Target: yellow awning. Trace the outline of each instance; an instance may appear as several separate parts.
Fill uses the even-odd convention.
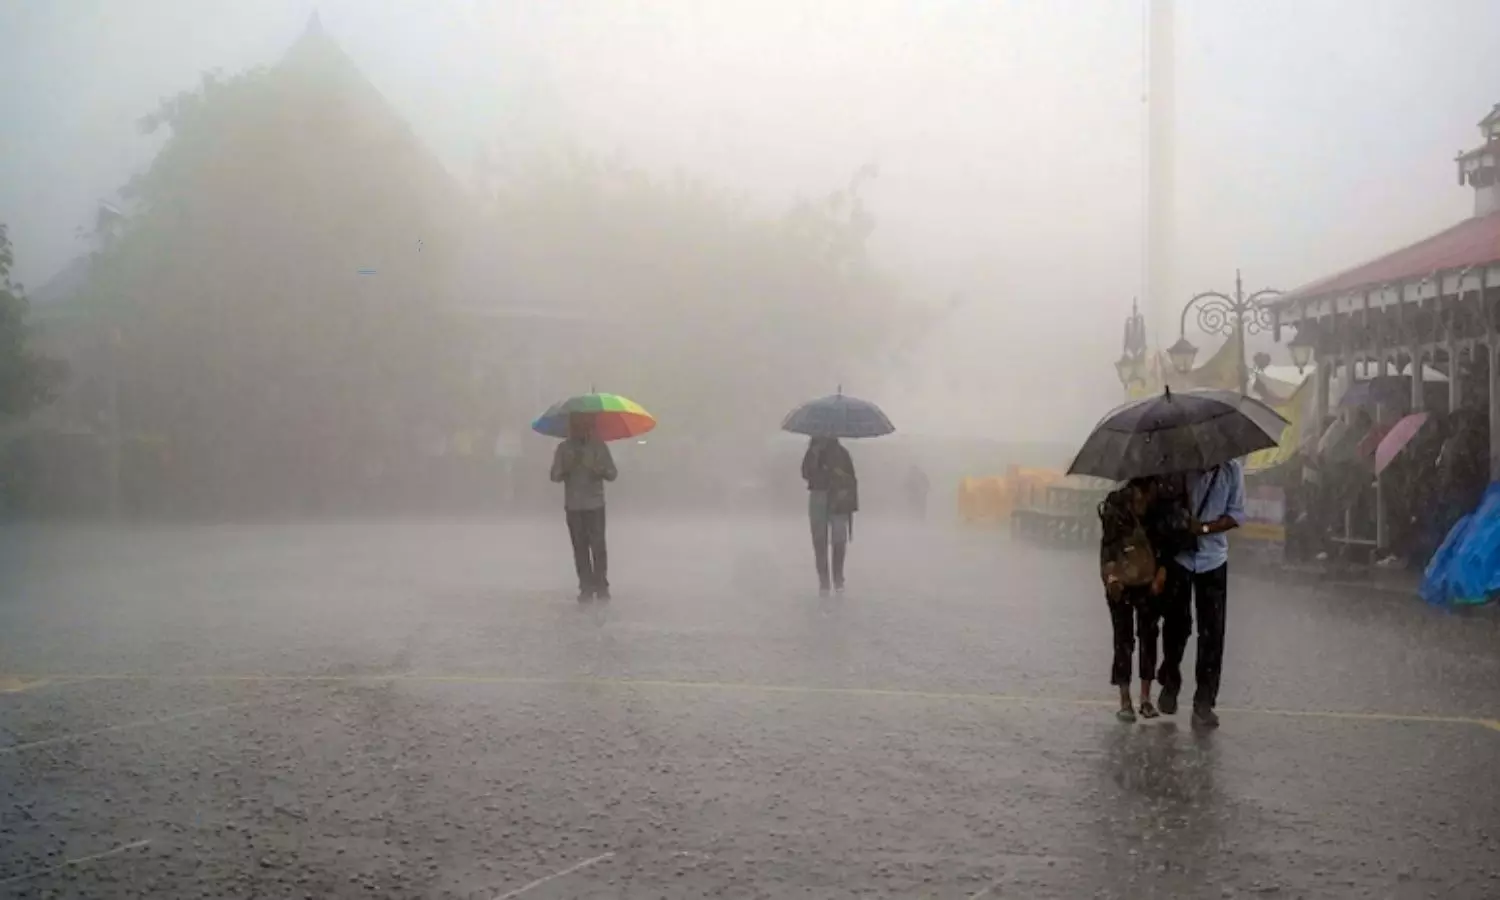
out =
[[[1247,473],[1266,471],[1287,462],[1297,451],[1302,441],[1301,427],[1304,420],[1308,418],[1305,414],[1308,399],[1312,396],[1311,385],[1315,379],[1307,378],[1297,388],[1288,399],[1281,404],[1273,407],[1288,423],[1281,436],[1278,446],[1266,449],[1250,455],[1246,460],[1245,468]]]
[[[1175,372],[1165,350],[1148,355],[1143,381],[1134,382],[1127,391],[1127,396],[1131,401],[1160,394],[1166,385],[1178,391],[1203,388],[1240,391],[1239,370],[1239,340],[1237,336],[1222,345],[1208,361],[1184,375]]]

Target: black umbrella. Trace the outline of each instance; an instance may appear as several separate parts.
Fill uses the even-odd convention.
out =
[[[1162,395],[1128,403],[1112,411],[1095,427],[1070,467],[1069,474],[1087,474],[1121,481],[1136,477],[1201,470],[1277,445],[1288,422],[1264,403],[1234,391],[1197,390],[1173,394],[1169,389]]]
[[[786,416],[781,426],[784,431],[815,437],[850,438],[876,437],[892,433],[895,429],[887,416],[873,403],[844,395],[841,390],[837,394],[810,401],[799,406]]]

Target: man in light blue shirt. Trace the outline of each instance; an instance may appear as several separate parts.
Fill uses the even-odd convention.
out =
[[[1243,463],[1235,459],[1189,477],[1183,501],[1190,513],[1189,525],[1197,547],[1179,553],[1168,566],[1167,586],[1163,593],[1163,660],[1157,677],[1161,687],[1159,706],[1162,713],[1175,713],[1182,684],[1181,663],[1192,628],[1196,607],[1198,635],[1192,722],[1197,727],[1217,727],[1216,705],[1222,667],[1227,609],[1228,533],[1245,522]]]

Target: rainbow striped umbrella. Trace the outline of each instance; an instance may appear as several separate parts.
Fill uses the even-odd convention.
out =
[[[655,418],[640,405],[623,396],[607,393],[590,393],[569,398],[548,408],[532,425],[534,431],[550,437],[565,438],[569,436],[569,419],[576,414],[589,415],[594,419],[594,434],[603,441],[613,441],[639,436],[652,430],[656,424]]]

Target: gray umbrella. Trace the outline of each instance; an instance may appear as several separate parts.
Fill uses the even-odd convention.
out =
[[[1112,411],[1095,427],[1070,467],[1069,474],[1087,474],[1121,481],[1136,477],[1201,470],[1277,445],[1288,422],[1264,403],[1233,391],[1197,390],[1173,394],[1169,389],[1162,395],[1128,403]]]
[[[850,438],[876,437],[892,433],[895,429],[887,416],[873,403],[844,395],[841,390],[837,394],[824,397],[802,404],[787,415],[782,424],[782,429],[789,432],[815,437]]]

